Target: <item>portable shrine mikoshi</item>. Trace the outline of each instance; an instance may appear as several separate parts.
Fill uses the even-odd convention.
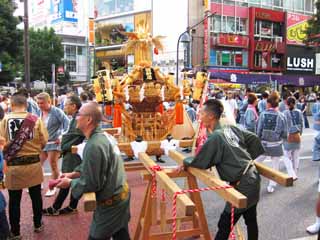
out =
[[[174,139],[193,138],[195,133],[192,123],[184,110],[184,103],[188,103],[191,98],[196,101],[200,101],[204,87],[208,77],[205,72],[198,72],[193,80],[188,78],[188,74],[184,74],[181,87],[175,85],[174,76],[170,74],[163,74],[158,66],[152,66],[151,52],[153,47],[156,54],[164,49],[161,41],[163,36],[157,36],[153,37],[149,32],[149,27],[143,20],[137,24],[136,32],[122,33],[128,36],[128,40],[124,47],[124,52],[135,55],[135,64],[132,71],[121,79],[113,77],[111,71],[107,69],[103,70],[97,72],[97,76],[94,81],[94,88],[98,101],[103,102],[106,117],[113,120],[113,129],[106,129],[107,132],[115,136],[120,144],[124,144],[123,150],[130,158],[133,154],[127,144],[133,141],[139,136],[148,143],[148,149],[147,151],[149,155],[159,155],[160,148],[156,147],[153,141],[160,141],[166,138],[168,134],[172,135]],[[125,104],[131,107],[126,109]],[[191,86],[191,81],[193,81],[193,89]]]

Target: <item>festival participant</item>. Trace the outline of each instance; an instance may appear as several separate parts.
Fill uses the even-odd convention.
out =
[[[248,106],[245,112],[244,117],[244,128],[249,131],[255,133],[256,131],[256,125],[259,117],[256,109],[257,103],[258,103],[256,95],[253,93],[249,93],[248,96],[247,103],[248,101]]]
[[[107,135],[103,133],[100,127],[99,127],[103,117],[100,106],[96,103],[90,102],[81,107],[77,116],[77,127],[83,132],[87,139],[83,154],[83,160],[78,170],[71,173],[66,173],[57,186],[59,188],[66,188],[71,187],[73,197],[79,199],[84,193],[91,192],[95,192],[97,201],[97,207],[93,215],[89,236],[89,240],[111,239],[111,237],[115,240],[126,240],[130,239],[128,231],[128,224],[130,217],[129,205],[130,201],[130,194],[125,174],[123,162],[120,155],[120,152],[117,146],[111,143]]]
[[[208,138],[198,154],[194,157],[187,157],[184,161],[184,168],[189,167],[194,167],[203,169],[207,169],[215,165],[222,180],[227,181],[248,198],[248,203],[247,208],[241,209],[235,209],[234,224],[243,216],[247,227],[248,240],[258,240],[257,205],[259,200],[260,182],[260,176],[257,170],[251,161],[264,152],[263,148],[257,136],[247,131],[243,131],[235,126],[221,125],[219,120],[224,110],[222,103],[218,100],[214,99],[210,99],[205,103],[200,115],[201,121],[207,129]],[[215,238],[217,240],[227,240],[230,233],[230,224],[231,220],[230,205],[228,202],[220,217],[218,225],[218,231]]]
[[[47,144],[40,155],[40,157],[42,164],[48,159],[51,168],[52,174],[52,179],[57,179],[59,176],[58,161],[60,154],[61,147],[60,146],[60,137],[62,133],[68,130],[69,123],[69,119],[62,110],[52,105],[51,104],[51,99],[48,93],[43,92],[37,95],[37,102],[39,107],[41,111],[41,118],[43,122],[44,122],[49,134],[49,140]],[[46,197],[50,197],[54,195],[56,191],[55,188],[51,190],[49,188],[45,195]]]
[[[288,110],[285,110],[284,113],[286,119],[288,131],[288,138],[284,140],[284,162],[289,176],[293,177],[294,180],[296,180],[299,166],[299,153],[301,145],[301,139],[300,135],[302,135],[303,127],[303,116],[300,110],[295,108],[296,101],[294,97],[288,97],[287,100]]]
[[[262,113],[259,117],[257,128],[257,135],[261,140],[265,150],[265,154],[261,156],[256,160],[260,162],[264,160],[268,157],[271,157],[272,165],[275,170],[279,170],[280,159],[283,154],[283,149],[282,147],[284,139],[287,139],[287,125],[285,117],[282,113],[278,111],[278,107],[280,98],[278,92],[274,92],[270,94],[267,100],[267,110]],[[270,181],[266,191],[272,194],[277,183],[271,180]]]
[[[249,93],[252,93],[252,90],[249,88],[247,88],[245,94],[244,98],[241,103],[239,107],[239,116],[240,114],[239,124],[244,125],[244,115],[248,106],[248,97]]]
[[[260,100],[258,104],[258,108],[259,114],[260,114],[267,109],[267,98],[269,97],[269,93],[268,91],[264,91],[262,94],[262,100]]]
[[[80,130],[76,128],[76,115],[81,106],[81,102],[78,96],[72,95],[66,99],[64,106],[64,110],[66,114],[72,117],[69,128],[67,133],[62,136],[61,145],[62,157],[63,155],[62,164],[62,173],[72,172],[75,168],[81,164],[81,159],[79,155],[71,153],[71,148],[73,145],[77,145],[83,142],[84,138],[85,138],[83,134]],[[53,216],[69,214],[76,213],[76,209],[78,204],[78,199],[75,199],[71,193],[69,206],[62,209],[60,209],[62,206],[64,201],[67,197],[69,193],[69,188],[64,189],[60,189],[60,190],[52,206],[43,210],[43,215]]]
[[[17,93],[22,95],[26,97],[27,99],[27,112],[32,113],[38,116],[39,118],[40,114],[40,110],[37,104],[30,96],[29,91],[25,88],[20,88],[17,92]]]
[[[22,95],[14,94],[11,99],[11,106],[12,112],[6,115],[0,124],[0,135],[6,139],[7,144],[4,149],[4,158],[7,164],[7,169],[5,179],[5,185],[9,193],[9,218],[11,230],[14,239],[21,239],[20,232],[20,205],[23,188],[28,188],[32,202],[34,231],[38,233],[43,230],[42,215],[42,208],[41,185],[43,181],[43,174],[39,156],[42,149],[45,145],[48,139],[48,134],[46,129],[42,120],[35,115],[26,112],[27,104],[27,99]]]
[[[283,92],[282,96],[282,100],[279,104],[279,111],[282,112],[283,112],[288,109],[287,100],[288,97],[293,96],[291,92],[290,91],[287,91]]]
[[[313,105],[311,110],[314,122],[313,124],[313,128],[317,131],[320,131],[320,97],[318,94],[316,101]]]
[[[0,239],[7,239],[9,236],[9,227],[6,214],[6,202],[4,196],[1,191],[2,191],[4,185],[3,182],[3,176],[4,178],[3,169],[3,165],[4,161],[3,156],[3,148],[5,143],[5,139],[2,137],[0,137]]]

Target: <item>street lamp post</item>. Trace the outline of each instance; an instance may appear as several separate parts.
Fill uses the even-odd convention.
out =
[[[29,39],[29,29],[28,10],[28,0],[24,0],[24,63],[25,77],[26,87],[29,91],[30,89],[30,58]]]
[[[180,40],[186,42],[190,42],[190,38],[189,31],[193,29],[202,23],[208,18],[213,16],[217,13],[215,12],[210,14],[209,14],[205,16],[202,20],[190,27],[187,27],[186,31],[180,34],[177,43],[177,48],[176,65],[176,83],[178,86],[179,76],[178,78],[179,70],[179,46]]]

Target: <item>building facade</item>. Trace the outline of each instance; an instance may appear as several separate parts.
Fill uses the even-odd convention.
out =
[[[88,37],[89,35],[88,30],[89,18],[93,13],[93,9],[90,5],[90,1],[82,0],[52,0],[48,1],[38,0],[29,0],[29,15],[30,17],[29,26],[36,29],[47,27],[50,28],[52,27],[57,35],[61,36],[64,50],[63,66],[58,66],[56,67],[70,73],[71,81],[76,82],[84,82],[89,80],[89,56]]]
[[[204,40],[203,48],[204,55],[202,59],[192,57],[192,64],[195,65],[203,64],[214,76],[216,72],[231,73],[229,74],[251,74],[246,76],[249,78],[256,74],[263,74],[268,75],[263,82],[267,82],[271,79],[269,75],[303,74],[310,75],[314,74],[314,70],[300,71],[295,71],[293,65],[300,65],[300,69],[307,64],[310,68],[314,59],[310,56],[301,59],[300,51],[305,51],[312,55],[312,50],[304,45],[305,34],[303,32],[307,25],[307,21],[314,13],[314,0],[210,0],[203,4],[208,6],[202,13],[204,17],[206,10],[213,14],[207,25],[204,24],[203,36]],[[312,66],[315,67],[314,61]],[[194,47],[192,54],[194,54]]]
[[[163,40],[164,52],[153,52],[153,64],[159,66],[163,72],[175,72],[176,66],[176,57],[177,41],[180,33],[186,31],[188,18],[187,12],[188,0],[177,0],[173,1],[165,0],[112,0],[108,1],[102,0],[95,0],[95,46],[96,68],[104,67],[122,72],[130,71],[133,65],[138,63],[136,58],[135,60],[134,54],[129,54],[123,51],[122,48],[127,39],[125,32],[130,32],[137,31],[142,22],[145,28],[154,36],[160,35],[165,37]],[[179,49],[179,62],[180,70],[184,65],[184,57],[185,49],[182,43]]]

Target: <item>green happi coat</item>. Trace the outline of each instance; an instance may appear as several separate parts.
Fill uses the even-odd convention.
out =
[[[116,145],[112,145],[106,136],[98,126],[92,133],[87,142],[83,152],[83,159],[79,168],[80,170],[80,178],[72,180],[71,185],[72,193],[75,198],[80,198],[83,193],[92,192],[96,192],[97,207],[94,212],[92,222],[90,228],[90,236],[103,239],[114,234],[122,228],[127,227],[130,217],[129,205],[130,197],[124,200],[116,202],[109,206],[98,204],[104,200],[109,199],[113,196],[119,194],[122,190],[122,188],[126,182],[126,178],[123,161],[120,155],[120,151]]]
[[[240,183],[234,187],[248,198],[248,204],[247,209],[258,203],[259,198],[260,186],[260,177],[258,172],[254,166],[251,166],[245,175],[242,174],[249,163],[249,161],[262,154],[264,150],[258,137],[252,133],[238,128],[234,126],[222,126],[219,124],[210,135],[198,154],[194,157],[187,157],[184,161],[184,165],[203,169],[207,169],[213,166],[215,166],[222,180],[232,183],[234,183],[240,180]],[[229,212],[231,207],[227,204],[225,210]],[[236,212],[240,212],[245,209],[236,209]]]
[[[80,130],[76,128],[76,114],[75,114],[69,124],[69,128],[67,132],[67,133],[62,136],[61,145],[61,149],[63,157],[61,170],[63,173],[72,172],[81,163],[81,159],[79,155],[77,154],[72,154],[71,149],[72,146],[82,143],[85,138],[83,134]]]

